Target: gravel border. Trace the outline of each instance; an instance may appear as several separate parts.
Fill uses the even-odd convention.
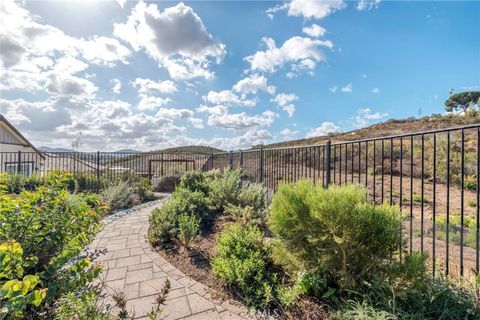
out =
[[[130,208],[115,211],[114,213],[103,218],[100,222],[101,224],[106,225],[107,225],[125,216],[147,208],[159,205],[169,199],[170,193],[158,193],[161,197],[161,199],[156,200],[147,202]]]

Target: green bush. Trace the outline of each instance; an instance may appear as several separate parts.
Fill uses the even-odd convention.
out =
[[[55,308],[55,314],[53,315],[53,319],[58,320],[85,319],[100,320],[112,320],[114,319],[107,311],[99,300],[100,293],[92,289],[89,289],[76,293],[71,292],[64,295],[58,302]]]
[[[236,200],[231,204],[238,205],[244,207],[250,206],[255,210],[265,210],[266,206],[267,189],[261,184],[248,182],[244,182],[241,187]]]
[[[168,202],[160,208],[155,208],[152,212],[149,218],[149,222],[151,226],[151,232],[149,238],[150,242],[154,243],[165,244],[169,242],[178,235],[178,228],[177,213],[175,205],[171,202]]]
[[[218,241],[217,253],[211,261],[212,271],[223,281],[228,285],[232,285],[240,290],[245,298],[248,304],[255,307],[263,307],[268,305],[272,300],[275,292],[276,280],[276,274],[272,272],[272,269],[267,259],[269,255],[263,245],[263,234],[256,226],[245,226],[234,224],[229,228],[224,230],[220,235]]]
[[[368,278],[368,275],[390,258],[392,254],[398,251],[401,240],[400,230],[401,224],[401,218],[398,208],[385,205],[376,207],[372,204],[367,203],[365,198],[366,190],[362,187],[353,185],[341,187],[333,186],[328,189],[324,189],[320,186],[314,186],[310,181],[300,181],[292,185],[282,185],[272,200],[269,224],[272,231],[285,247],[306,269],[310,273],[329,274],[342,289],[354,288],[358,282]]]
[[[177,186],[180,182],[180,176],[178,175],[166,175],[168,176],[163,176],[156,180],[153,185],[153,190],[159,192],[173,192]]]
[[[179,216],[184,215],[197,219],[200,223],[207,213],[208,209],[205,198],[201,192],[194,192],[181,188],[177,188],[165,205],[160,208],[154,209],[149,219],[152,227],[150,237],[150,241],[154,243],[166,244],[175,238],[179,238]],[[188,231],[184,234],[187,235]]]
[[[142,201],[151,201],[155,199],[155,197],[151,189],[152,188],[151,183],[149,179],[143,178],[137,184],[137,190],[136,192],[141,200]]]
[[[131,195],[134,194],[134,189],[127,181],[122,181],[118,183],[108,187],[102,191],[101,196],[106,205],[113,211],[127,207],[135,199],[132,199]]]
[[[183,213],[178,217],[178,226],[179,234],[178,236],[180,241],[185,248],[188,249],[199,233],[200,229],[200,219],[195,215],[191,215]]]
[[[210,189],[209,198],[212,204],[218,208],[222,209],[229,203],[233,204],[237,204],[237,199],[242,187],[242,183],[241,179],[243,174],[241,169],[237,169],[233,170],[226,170],[223,174],[218,176],[214,176],[210,183]]]
[[[0,318],[42,318],[44,313],[51,309],[57,299],[64,294],[78,290],[98,276],[100,270],[96,265],[92,265],[89,258],[81,254],[86,246],[92,241],[99,227],[99,213],[87,205],[86,201],[76,196],[70,196],[64,188],[68,177],[56,173],[55,178],[50,177],[46,186],[41,186],[32,192],[23,191],[18,195],[0,193]]]
[[[224,212],[230,216],[235,221],[245,225],[248,224],[255,224],[261,226],[265,225],[266,217],[266,211],[263,209],[259,209],[255,210],[252,206],[244,206],[246,207],[231,205],[233,204],[227,204],[224,209]]]
[[[179,187],[185,189],[192,191],[196,191],[201,192],[204,196],[208,196],[210,188],[202,171],[189,171],[183,175],[180,181]]]

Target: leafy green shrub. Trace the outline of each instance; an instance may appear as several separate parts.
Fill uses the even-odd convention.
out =
[[[236,169],[234,170],[226,170],[222,175],[214,177],[210,183],[210,189],[209,198],[212,204],[216,206],[217,208],[222,209],[229,203],[236,204],[237,199],[242,187],[242,183],[241,179],[243,174],[241,169]]]
[[[153,183],[153,190],[159,192],[173,192],[178,184],[180,183],[180,176],[178,175],[167,175],[161,177]]]
[[[171,241],[178,233],[178,228],[177,213],[175,205],[171,202],[168,202],[160,208],[155,208],[152,212],[149,218],[149,222],[151,226],[151,232],[149,238],[150,242],[155,243],[165,244]]]
[[[113,320],[113,317],[107,312],[102,304],[99,300],[100,293],[99,293],[92,289],[88,289],[77,293],[70,292],[61,297],[56,305],[53,317],[56,320],[84,319],[103,320]]]
[[[143,178],[137,184],[137,193],[142,201],[150,201],[154,200],[155,197],[151,190],[151,183],[149,179]]]
[[[198,171],[189,171],[183,175],[180,181],[179,187],[182,188],[192,191],[196,191],[201,192],[204,196],[208,196],[210,189],[210,188],[207,182],[203,173],[204,172]]]
[[[231,205],[233,204],[227,204],[224,209],[224,212],[231,216],[234,221],[238,222],[243,225],[250,224],[255,224],[260,226],[265,224],[266,219],[266,211],[261,209],[256,210],[251,206],[244,206],[246,207]]]
[[[469,207],[476,208],[477,205],[476,200],[470,199],[471,200],[467,200],[467,204]]]
[[[236,200],[232,204],[238,205],[244,207],[251,206],[255,210],[264,210],[266,207],[266,203],[267,189],[263,185],[258,183],[244,182],[241,187]]]
[[[178,227],[179,233],[178,235],[179,239],[185,248],[188,249],[199,233],[200,229],[200,219],[195,215],[191,215],[183,213],[178,217]]]
[[[267,258],[269,256],[263,245],[263,234],[256,226],[245,226],[234,224],[229,228],[224,230],[220,235],[218,241],[217,253],[211,263],[213,272],[223,281],[228,285],[232,285],[240,289],[244,296],[248,304],[255,307],[268,305],[272,299],[275,291],[276,281],[276,274],[272,272],[270,264]]]
[[[184,215],[197,219],[200,223],[203,217],[205,217],[208,209],[205,198],[201,192],[194,192],[181,188],[177,188],[165,205],[160,208],[157,208],[153,210],[149,220],[152,227],[150,241],[154,243],[158,242],[161,244],[165,244],[169,242],[173,239],[179,237],[179,216]],[[185,236],[189,231],[185,230],[186,231]]]
[[[365,198],[366,190],[362,187],[353,185],[341,187],[333,186],[328,189],[324,189],[320,186],[314,186],[311,182],[303,180],[291,185],[282,185],[272,200],[269,224],[272,231],[294,257],[299,260],[309,273],[329,274],[341,288],[353,288],[360,281],[367,278],[372,271],[390,258],[391,254],[398,251],[401,238],[400,232],[401,220],[398,208],[385,205],[376,207],[372,204],[367,203]]]
[[[134,193],[134,189],[127,181],[123,181],[116,184],[110,186],[103,190],[101,194],[102,198],[106,204],[112,211],[115,210],[124,208],[128,206],[132,201],[131,195]]]
[[[38,187],[34,192],[23,191],[18,195],[0,194],[0,265],[0,318],[5,315],[9,318],[42,318],[41,314],[49,310],[60,296],[78,290],[98,276],[100,269],[96,265],[92,265],[88,257],[80,256],[86,246],[92,241],[99,226],[99,213],[88,206],[86,202],[78,196],[70,196],[64,188],[67,177],[57,174],[54,178],[50,177],[47,185]]]

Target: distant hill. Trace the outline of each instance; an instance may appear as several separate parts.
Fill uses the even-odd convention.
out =
[[[266,145],[263,147],[283,147],[309,145],[324,144],[328,140],[335,142],[340,142],[387,136],[418,132],[453,127],[471,124],[476,124],[480,123],[480,115],[477,111],[477,115],[463,116],[465,115],[448,115],[444,116],[438,115],[434,115],[423,117],[418,119],[414,118],[410,118],[399,120],[392,119],[363,128],[347,132],[323,136],[287,141]]]
[[[208,154],[220,152],[223,152],[223,150],[212,147],[206,146],[182,146],[184,147],[165,148],[167,149],[160,150],[154,151],[156,152],[173,153],[178,153],[197,154]]]
[[[60,148],[53,148],[46,146],[41,146],[38,148],[40,151],[49,152],[73,152],[73,150],[72,149]]]
[[[141,151],[133,149],[123,149],[119,150],[112,153],[141,153]]]

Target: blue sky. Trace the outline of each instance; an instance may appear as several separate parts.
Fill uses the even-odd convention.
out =
[[[165,1],[145,2],[123,1],[1,2],[1,55],[0,110],[37,146],[69,147],[73,139],[80,137],[80,150],[114,150],[122,148],[149,150],[178,145],[200,144],[229,149],[245,148],[255,144],[308,137],[336,131],[347,131],[391,118],[400,118],[443,112],[443,103],[450,91],[478,90],[480,86],[480,2],[446,2],[362,1],[358,2],[293,0],[284,2],[245,2],[221,1],[169,2]]]

